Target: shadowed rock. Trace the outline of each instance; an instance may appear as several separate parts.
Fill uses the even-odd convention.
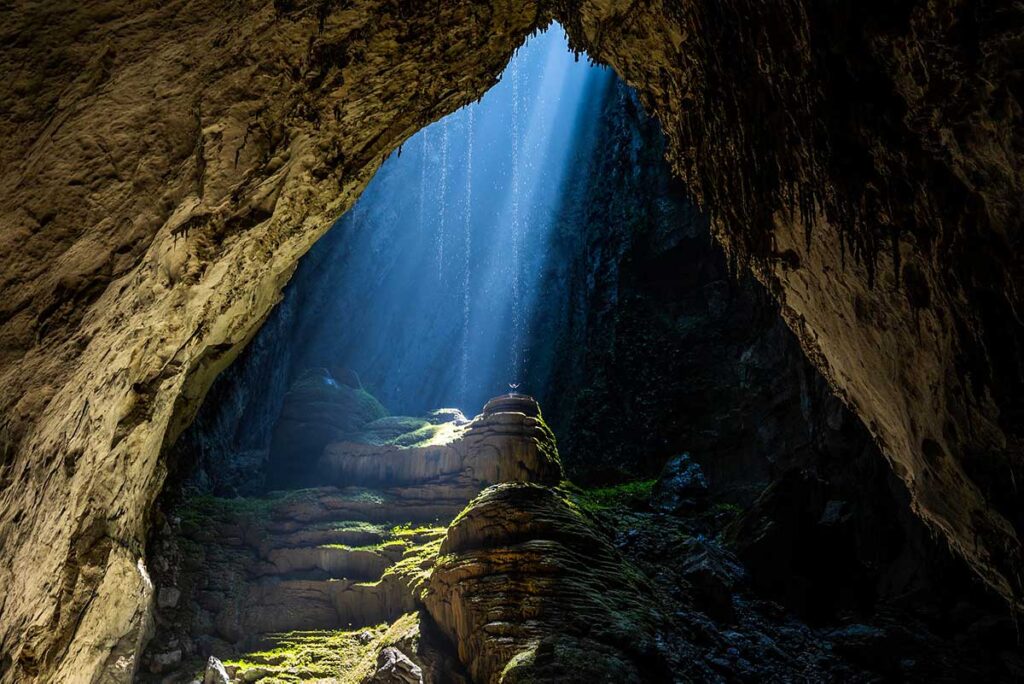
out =
[[[554,490],[524,483],[496,485],[484,491],[450,526],[423,599],[432,616],[458,650],[459,656],[475,682],[647,682],[668,680],[656,647],[657,608],[651,604],[646,580],[628,564],[580,511]]]

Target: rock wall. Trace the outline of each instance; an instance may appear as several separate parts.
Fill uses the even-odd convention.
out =
[[[741,263],[752,259],[755,271],[777,295],[802,347],[848,405],[861,417],[910,491],[916,511],[943,534],[985,580],[1019,606],[1021,593],[1021,509],[1015,493],[1020,471],[1021,324],[1015,284],[1021,282],[1019,186],[1020,110],[1015,91],[1019,70],[1014,46],[1020,35],[1020,10],[995,3],[933,2],[816,4],[791,1],[762,3],[739,0],[727,2],[658,3],[638,13],[613,3],[573,3],[567,29],[582,50],[613,65],[661,121],[671,142],[669,157],[712,218],[714,232]]]
[[[114,669],[118,644],[135,642],[149,593],[142,549],[149,511],[162,483],[161,449],[189,420],[211,379],[231,361],[269,311],[302,253],[352,202],[386,154],[420,126],[482,94],[538,19],[535,6],[507,2],[494,7],[457,2],[434,8],[369,1],[342,9],[322,3],[172,3],[134,5],[20,4],[4,9],[4,105],[0,159],[3,310],[0,413],[4,414],[0,506],[0,585],[5,587],[0,625],[0,669],[4,680],[72,679]],[[133,670],[129,656],[122,679]]]
[[[290,2],[176,2],[131,5],[20,2],[3,9],[0,63],[10,76],[0,87],[0,236],[4,301],[0,313],[0,586],[0,675],[6,681],[131,672],[131,646],[145,630],[150,587],[141,558],[148,513],[162,483],[161,448],[187,424],[213,377],[232,360],[273,305],[298,258],[356,196],[383,157],[419,126],[482,94],[525,35],[556,13],[579,48],[614,67],[659,118],[670,140],[669,158],[711,216],[715,234],[773,290],[806,353],[871,431],[912,495],[915,508],[1006,598],[1021,604],[1021,510],[1015,484],[1021,477],[1021,323],[1015,286],[1020,282],[1020,109],[1018,103],[1020,8],[992,2],[818,3],[750,0],[632,3],[604,0],[565,1],[543,10],[531,3]]]

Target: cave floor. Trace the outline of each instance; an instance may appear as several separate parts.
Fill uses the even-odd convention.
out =
[[[423,595],[453,512],[443,517],[415,507],[404,519],[387,493],[366,489],[315,488],[256,498],[195,497],[179,507],[157,542],[157,567],[173,568],[174,577],[157,575],[158,581],[176,584],[186,600],[161,597],[161,624],[144,660],[143,682],[184,682],[202,678],[208,652],[221,659],[232,681],[263,682],[323,681],[344,683],[378,681],[389,654],[399,654],[391,669],[411,673],[412,681],[471,681],[423,606]],[[987,663],[969,647],[934,634],[903,610],[867,621],[849,620],[845,625],[813,626],[751,591],[745,570],[723,540],[723,533],[740,511],[727,503],[668,515],[650,506],[651,480],[602,489],[581,489],[565,483],[556,490],[647,580],[660,613],[656,627],[661,670],[677,681],[954,681],[968,674],[991,676]]]

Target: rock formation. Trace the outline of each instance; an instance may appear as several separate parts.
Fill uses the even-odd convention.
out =
[[[647,598],[651,593],[642,576],[627,566],[609,542],[598,534],[577,507],[548,488],[522,484],[492,486],[452,523],[446,534],[424,598],[427,608],[457,649],[474,682],[595,682],[614,676],[615,680],[634,683],[671,680],[656,649],[657,607]]]
[[[217,656],[248,682],[281,663],[259,662],[256,669],[230,660],[265,643],[279,644],[295,632],[335,631],[391,624],[423,607],[420,596],[448,523],[487,485],[504,482],[532,482],[556,486],[562,478],[556,444],[535,400],[525,395],[506,395],[493,399],[474,420],[466,422],[457,411],[432,411],[427,420],[390,417],[422,439],[423,426],[435,427],[421,445],[399,446],[400,436],[387,444],[347,441],[327,445],[319,462],[302,456],[297,461],[311,473],[302,480],[320,482],[320,487],[283,491],[247,498],[187,497],[169,507],[167,527],[152,544],[157,566],[159,630],[144,662],[143,672],[165,677]],[[400,657],[383,655],[376,674],[381,677],[413,672]],[[337,412],[306,413],[317,429],[338,424]],[[381,434],[367,427],[378,421],[359,422],[368,438]],[[372,405],[374,400],[368,393],[357,405]],[[300,387],[307,388],[315,374],[307,374]],[[293,421],[286,405],[281,421]]]
[[[494,398],[486,404],[481,415],[460,426],[457,414],[432,412],[423,426],[441,429],[414,429],[410,434],[420,435],[422,442],[402,446],[400,437],[389,440],[398,444],[370,444],[355,442],[342,442],[330,445],[320,458],[317,471],[322,481],[343,483],[409,485],[449,481],[452,486],[478,490],[483,485],[504,482],[532,482],[557,486],[563,476],[553,434],[544,422],[536,401],[526,395],[510,394]]]
[[[130,673],[153,595],[141,549],[165,471],[160,451],[189,422],[212,378],[233,359],[267,314],[301,254],[353,200],[381,160],[417,127],[481,95],[528,33],[557,16],[579,48],[618,71],[663,123],[674,165],[712,216],[716,235],[775,292],[806,353],[871,431],[924,517],[1006,600],[1021,606],[1021,439],[1020,202],[1021,110],[1016,95],[1020,7],[960,0],[884,5],[700,0],[684,3],[568,0],[541,7],[530,3],[336,3],[282,0],[238,6],[206,1],[125,7],[59,2],[4,7],[0,131],[0,278],[5,296],[0,312],[0,585],[5,587],[0,626],[0,671],[4,680],[64,679],[84,673]]]

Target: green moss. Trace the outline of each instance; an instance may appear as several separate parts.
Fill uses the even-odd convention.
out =
[[[336,543],[326,544],[322,544],[317,548],[340,549],[354,551],[365,551],[372,552],[404,550],[410,544],[402,540],[389,540],[385,539],[377,543],[357,546]]]
[[[384,576],[394,576],[400,579],[410,590],[413,595],[419,597],[425,589],[433,568],[437,560],[439,549],[447,531],[445,527],[415,528],[409,527],[395,528],[409,543],[402,556],[396,563],[385,571]]]
[[[737,504],[720,502],[713,505],[710,509],[710,513],[717,515],[727,515],[735,517],[737,515],[743,512],[743,508]]]
[[[570,487],[568,492],[571,498],[580,508],[592,512],[599,512],[623,508],[629,508],[638,504],[645,504],[649,499],[656,480],[651,479],[628,482],[609,487],[589,489],[582,489]]]
[[[405,433],[387,442],[389,444],[404,447],[409,447],[422,446],[431,442],[437,434],[445,429],[446,425],[437,425],[426,423],[418,428],[410,432]]]
[[[265,497],[248,497],[225,498],[208,495],[198,495],[185,499],[176,511],[184,530],[190,527],[201,529],[206,527],[213,521],[240,522],[250,521],[257,522],[267,519],[275,507],[315,497],[311,490],[293,490],[288,492],[272,493]]]
[[[239,659],[225,661],[226,665],[237,667],[239,678],[247,671],[258,670],[266,673],[258,681],[262,683],[299,681],[313,679],[332,678],[343,684],[360,682],[373,671],[375,654],[388,628],[387,623],[375,626],[351,630],[333,630],[299,631],[267,635],[268,649],[246,654]]]

